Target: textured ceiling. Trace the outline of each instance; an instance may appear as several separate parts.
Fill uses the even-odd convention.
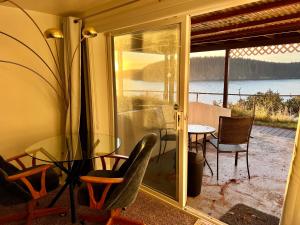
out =
[[[121,6],[124,4],[132,2],[132,0],[12,0],[18,4],[25,9],[37,11],[58,15],[65,16],[79,16],[88,11],[93,11],[93,9],[108,10],[115,7]],[[6,2],[1,4],[7,6],[13,6],[8,2]]]

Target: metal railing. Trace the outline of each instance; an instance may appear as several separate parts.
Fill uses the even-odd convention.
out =
[[[123,92],[136,94],[137,93],[143,94],[147,96],[148,95],[155,94],[162,95],[162,97],[165,93],[164,91],[148,90],[124,90]],[[195,92],[191,91],[190,93],[189,91],[189,97],[191,96],[195,96],[196,102],[199,102],[200,96],[203,95],[208,95],[223,96],[223,93],[221,92]],[[234,96],[242,98],[243,97],[247,97],[251,96],[256,97],[264,96],[266,94],[255,94],[237,93],[229,93],[228,96]],[[279,94],[279,96],[285,98],[300,97],[300,94]],[[176,92],[173,93],[176,94]]]
[[[199,102],[199,96],[202,95],[212,95],[223,96],[223,93],[217,92],[189,92],[189,96],[193,95],[196,96],[196,102]],[[258,97],[265,96],[265,94],[250,94],[234,93],[229,93],[228,96],[236,96],[241,98],[243,97],[247,97],[251,96],[254,97]],[[284,94],[286,95],[279,94],[280,97],[286,98],[299,97],[300,95],[292,94]]]

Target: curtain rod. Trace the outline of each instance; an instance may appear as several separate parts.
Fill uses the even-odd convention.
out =
[[[86,19],[100,14],[107,12],[123,7],[137,2],[141,0],[132,0],[130,1],[116,6],[106,9],[105,9],[101,11],[99,11],[95,13],[85,16],[79,19],[74,20],[75,23],[79,22],[78,21]]]

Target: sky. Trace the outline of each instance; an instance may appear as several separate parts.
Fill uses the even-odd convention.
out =
[[[147,65],[161,61],[164,61],[164,55],[136,52],[122,51],[123,59],[123,70],[137,70],[142,69]],[[264,61],[275,62],[282,62],[286,63],[295,62],[300,62],[300,53],[294,52],[296,53],[288,53],[272,54],[268,54],[253,56],[247,56],[243,57],[246,58]],[[217,51],[210,51],[194,53],[190,53],[190,57],[199,57],[218,56],[225,57],[225,50],[219,50]],[[115,65],[115,70],[118,71],[118,59],[116,56]],[[117,51],[115,51],[115,55],[118,55]]]
[[[276,62],[282,62],[286,63],[295,62],[300,62],[300,53],[296,52],[294,53],[290,53],[272,54],[268,54],[253,56],[245,56],[245,58],[254,59],[263,61]],[[190,57],[198,57],[217,56],[225,56],[225,50],[219,50],[217,51],[211,51],[192,53],[191,52]]]

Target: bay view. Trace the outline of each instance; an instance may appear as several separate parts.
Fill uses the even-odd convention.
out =
[[[266,92],[271,89],[272,91],[280,94],[281,95],[300,95],[300,79],[282,79],[278,80],[249,80],[229,81],[229,94],[255,94],[258,92]],[[222,95],[199,95],[199,101],[206,103],[212,104],[213,100],[218,102],[222,101],[223,85],[223,81],[190,81],[189,92],[214,93],[219,93]],[[240,98],[239,96],[229,96],[229,103],[236,103]],[[190,101],[196,101],[196,95],[190,94]],[[282,97],[286,99],[290,97]]]

